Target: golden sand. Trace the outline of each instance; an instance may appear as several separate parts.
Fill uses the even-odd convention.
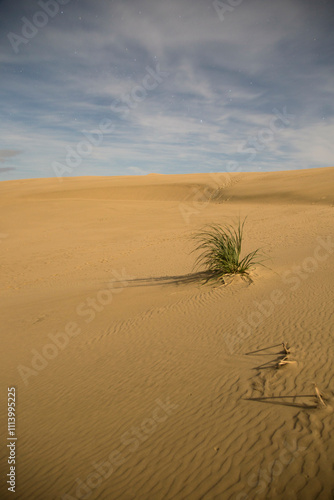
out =
[[[333,499],[334,486],[334,412],[333,341],[334,217],[334,167],[290,172],[174,175],[153,175],[138,177],[88,177],[0,182],[1,208],[1,296],[2,340],[1,365],[2,396],[0,414],[5,430],[7,415],[7,386],[17,388],[17,495],[8,491],[2,479],[0,499],[44,500],[82,498],[116,500]],[[193,232],[207,223],[231,223],[239,217],[246,217],[244,252],[261,247],[270,255],[269,269],[257,266],[251,273],[252,283],[236,278],[226,286],[202,285],[194,271]],[[2,439],[1,477],[8,473],[6,435]]]

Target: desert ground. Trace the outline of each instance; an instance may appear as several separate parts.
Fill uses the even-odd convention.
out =
[[[0,182],[1,224],[0,228],[2,345],[0,366],[2,386],[0,412],[3,431],[1,445],[1,499],[44,500],[58,499],[147,500],[334,499],[334,375],[334,314],[334,168],[317,168],[308,170],[255,173],[164,175],[19,180]],[[192,235],[207,223],[231,223],[245,216],[244,253],[261,247],[270,259],[266,267],[254,266],[250,281],[237,277],[222,284],[202,281],[200,270],[193,268],[196,257]],[[7,387],[16,387],[16,493],[7,490]],[[289,344],[288,364],[276,367],[285,356],[282,342]],[[316,386],[323,397],[316,397]]]

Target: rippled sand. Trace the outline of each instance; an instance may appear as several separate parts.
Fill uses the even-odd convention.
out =
[[[1,182],[1,303],[2,333],[1,374],[2,386],[1,421],[6,425],[6,387],[17,387],[17,492],[15,496],[1,484],[0,499],[38,500],[83,498],[107,500],[226,499],[332,499],[334,495],[334,448],[332,435],[334,424],[333,329],[334,229],[334,167],[293,172],[174,175],[152,175],[140,177],[89,177]],[[203,285],[193,268],[195,257],[191,235],[206,222],[230,222],[246,215],[244,252],[261,247],[270,255],[269,268],[257,267],[251,272],[252,283],[236,277],[225,286]],[[8,471],[5,435],[1,444],[1,472],[3,478]],[[276,368],[283,355],[282,341],[290,345],[289,364]],[[325,407],[315,398],[315,383],[324,397]]]

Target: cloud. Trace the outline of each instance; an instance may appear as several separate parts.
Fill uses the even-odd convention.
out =
[[[4,162],[8,160],[7,159],[15,156],[21,153],[21,151],[15,150],[10,150],[2,149],[4,150],[0,150],[0,162]],[[6,170],[10,170],[8,169],[2,169],[2,171]]]
[[[0,55],[4,103],[0,132],[8,151],[15,151],[18,146],[26,152],[16,160],[17,171],[23,176],[53,176],[53,161],[65,161],[67,147],[75,148],[84,138],[82,130],[95,130],[103,119],[111,119],[115,130],[103,136],[103,141],[71,174],[118,174],[143,171],[181,172],[224,170],[228,161],[237,161],[243,170],[259,168],[266,170],[332,165],[334,152],[331,137],[334,121],[333,62],[330,49],[334,42],[331,20],[334,9],[332,2],[324,1],[318,6],[307,0],[283,0],[279,2],[242,2],[221,21],[211,2],[192,0],[157,2],[146,0],[105,2],[71,1],[32,38],[15,55],[7,38],[8,31],[21,32],[23,15],[31,20],[38,7],[36,3],[19,0],[14,4],[8,0],[2,3],[3,14],[0,20],[0,31],[7,43],[1,44]],[[266,128],[273,116],[273,108],[284,108],[296,116],[292,123],[274,136],[272,141],[256,153],[256,160],[249,162],[239,149]],[[147,92],[143,100],[135,101],[131,97],[143,83],[148,67],[155,68],[157,64],[169,74],[157,87]],[[130,106],[125,117],[112,110],[111,105],[116,99],[124,103],[130,97]]]
[[[0,174],[7,173],[5,172],[10,172],[16,169],[12,167],[7,167],[9,168],[0,168]]]

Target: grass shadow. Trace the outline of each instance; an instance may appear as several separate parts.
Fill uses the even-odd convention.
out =
[[[219,286],[229,285],[234,276],[228,276],[229,280],[223,279],[221,275],[210,271],[203,271],[201,272],[196,272],[183,275],[177,275],[156,277],[146,278],[140,278],[129,280],[127,282],[127,287],[161,286],[162,285],[187,285],[195,283],[205,285],[211,283],[215,283]],[[122,285],[124,288],[124,282],[120,281],[118,282],[114,282],[117,288],[117,285]],[[250,281],[248,277],[242,277],[248,282]]]

